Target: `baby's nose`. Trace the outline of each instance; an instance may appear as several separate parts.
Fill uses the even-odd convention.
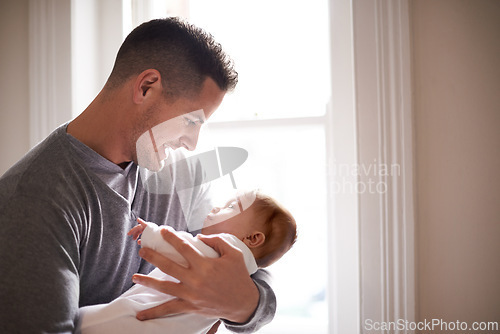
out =
[[[215,214],[219,212],[220,210],[220,208],[218,207],[214,207],[211,211],[211,213]]]

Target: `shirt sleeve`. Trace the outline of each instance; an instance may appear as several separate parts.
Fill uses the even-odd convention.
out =
[[[257,331],[265,325],[272,321],[276,312],[276,297],[270,285],[271,280],[271,276],[269,272],[263,269],[261,269],[251,276],[259,291],[259,303],[251,318],[245,323],[235,323],[227,320],[223,320],[225,324],[226,328],[236,333],[253,333]]]
[[[2,333],[70,333],[74,331],[78,315],[79,285],[78,268],[78,241],[77,233],[67,218],[49,203],[24,196],[12,199],[0,209],[0,218],[2,229],[0,236],[0,305],[0,326]]]

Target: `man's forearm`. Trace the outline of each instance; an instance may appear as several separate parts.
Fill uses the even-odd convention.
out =
[[[232,331],[238,333],[251,333],[255,332],[268,323],[273,319],[276,311],[276,297],[270,285],[271,277],[267,271],[261,269],[254,274],[252,278],[259,291],[260,296],[258,305],[255,311],[247,322],[243,323],[235,323],[230,321],[224,320],[225,326]]]

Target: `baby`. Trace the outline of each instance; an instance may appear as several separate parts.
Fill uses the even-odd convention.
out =
[[[296,239],[296,222],[288,211],[270,197],[255,191],[237,194],[222,207],[215,207],[205,219],[201,233],[207,235],[216,234],[242,251],[246,267],[250,276],[259,268],[267,267],[283,256],[292,246]],[[218,320],[206,318],[197,314],[183,314],[144,321],[136,320],[136,313],[164,303],[173,297],[141,285],[136,285],[110,303],[80,308],[80,332],[85,334],[96,333],[136,333],[140,332],[151,333],[207,333]],[[138,241],[142,247],[150,247],[181,265],[187,266],[187,262],[180,253],[163,239],[160,233],[161,229],[173,229],[167,226],[159,226],[138,219],[139,224],[130,230],[128,234]],[[220,256],[217,252],[197,238],[186,232],[175,232],[180,237],[195,247],[205,256],[214,258]],[[178,282],[177,280],[156,268],[149,275],[156,278]]]

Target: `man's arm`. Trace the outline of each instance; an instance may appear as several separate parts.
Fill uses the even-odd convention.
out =
[[[266,281],[265,275],[259,274],[255,282],[249,276],[240,251],[216,236],[204,236],[202,240],[209,246],[215,249],[222,257],[214,259],[205,258],[190,245],[167,231],[162,231],[164,239],[177,249],[187,260],[189,264],[188,268],[181,266],[150,249],[141,249],[140,255],[163,271],[179,279],[181,283],[166,282],[142,275],[135,275],[134,279],[138,283],[175,296],[177,299],[152,309],[143,311],[138,314],[139,319],[149,319],[170,314],[191,312],[224,319],[231,328],[240,332],[253,332],[272,319],[275,311],[275,296]],[[257,318],[264,315],[265,320]]]
[[[76,260],[77,261],[78,244],[73,230],[62,216],[58,216],[57,210],[46,203],[33,198],[24,197],[11,200],[0,209],[1,232],[0,239],[0,333],[36,333],[45,332],[70,333],[74,331],[78,313],[79,283]]]
[[[238,333],[250,333],[255,332],[273,320],[276,310],[276,297],[270,285],[271,277],[269,273],[265,270],[261,269],[251,276],[255,284],[259,290],[259,303],[252,316],[244,323],[237,323],[226,320],[224,320],[225,326],[232,331]]]

